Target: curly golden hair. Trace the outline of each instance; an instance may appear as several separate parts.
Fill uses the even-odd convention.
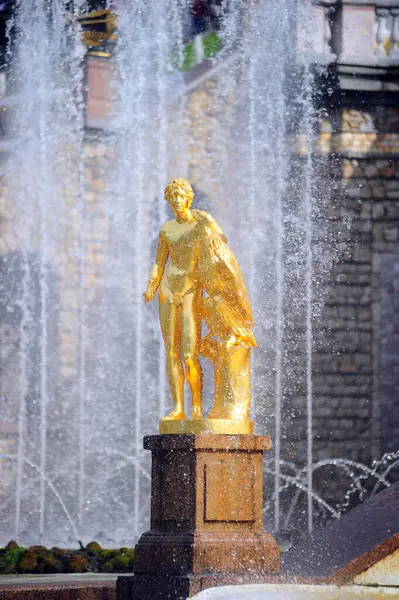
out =
[[[170,200],[175,192],[179,190],[183,191],[187,198],[187,205],[190,209],[194,197],[194,193],[191,185],[189,181],[182,178],[178,178],[173,180],[166,186],[165,191],[165,200]]]

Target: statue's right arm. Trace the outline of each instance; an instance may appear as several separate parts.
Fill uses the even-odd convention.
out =
[[[158,240],[158,245],[155,262],[152,267],[148,281],[147,288],[143,294],[143,300],[147,302],[153,299],[161,281],[168,257],[169,251],[168,244],[164,233],[161,229]]]

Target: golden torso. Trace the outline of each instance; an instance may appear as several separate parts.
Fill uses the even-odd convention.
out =
[[[171,293],[185,294],[189,291],[194,290],[196,282],[196,268],[198,260],[198,243],[197,234],[198,224],[194,217],[191,221],[179,223],[174,219],[166,222],[163,226],[161,231],[161,235],[167,244],[169,253],[169,260],[162,277],[159,293],[161,297],[167,296]]]

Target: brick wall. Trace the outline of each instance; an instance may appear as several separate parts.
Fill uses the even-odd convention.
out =
[[[370,111],[345,108],[334,119],[340,125],[331,133],[335,145],[329,148],[330,177],[339,182],[332,204],[332,218],[341,223],[350,222],[350,228],[341,227],[341,241],[344,249],[340,254],[340,262],[333,269],[328,286],[325,305],[316,336],[316,351],[313,358],[314,412],[314,446],[316,458],[343,457],[369,463],[384,451],[399,449],[399,390],[399,344],[395,322],[399,321],[397,296],[399,249],[399,150],[398,142],[399,110],[389,107],[379,106]]]

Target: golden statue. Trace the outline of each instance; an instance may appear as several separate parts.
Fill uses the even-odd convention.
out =
[[[183,179],[174,179],[165,189],[165,197],[176,217],[162,225],[160,230],[156,257],[143,298],[145,302],[151,301],[158,290],[160,324],[166,349],[167,375],[174,406],[172,412],[161,420],[160,433],[197,433],[204,431],[219,433],[252,433],[253,425],[250,419],[250,351],[257,344],[251,329],[253,325],[252,313],[244,280],[235,257],[228,247],[226,238],[215,220],[205,211],[191,209],[194,194],[190,183]],[[215,371],[215,394],[213,407],[208,417],[204,419],[202,403],[202,371],[199,359],[200,353],[212,361]],[[184,404],[184,373],[188,382],[192,398],[191,419],[187,419]],[[202,324],[203,319],[210,331],[201,340]]]

